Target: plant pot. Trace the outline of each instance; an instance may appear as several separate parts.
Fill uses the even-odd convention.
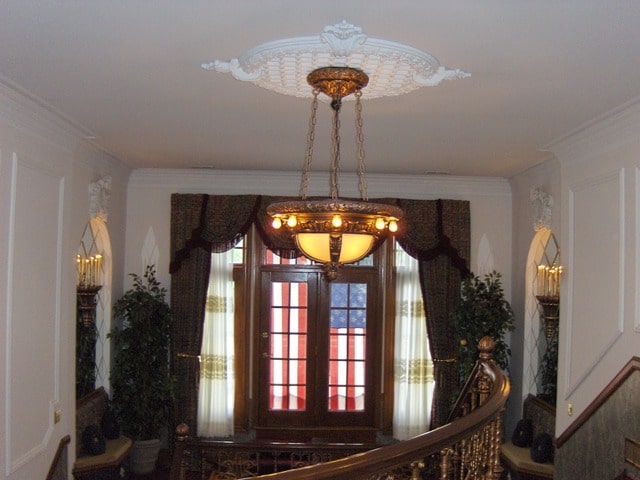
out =
[[[161,446],[161,442],[160,439],[150,439],[152,440],[136,441],[133,444],[130,457],[130,468],[132,473],[137,474],[147,474],[152,472],[156,469],[156,464]]]

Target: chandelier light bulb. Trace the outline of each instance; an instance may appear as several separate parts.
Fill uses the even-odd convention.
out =
[[[379,217],[376,220],[375,226],[377,230],[384,230],[385,226],[385,222],[383,218]]]
[[[291,228],[295,227],[297,224],[297,217],[294,215],[292,215],[288,217],[287,222],[287,226]]]
[[[280,217],[274,217],[272,223],[273,228],[276,229],[280,229],[282,226],[282,221]]]
[[[398,228],[398,225],[396,221],[395,220],[391,220],[388,227],[389,231],[393,233],[397,232]]]
[[[342,217],[341,219],[340,215],[334,215],[332,219],[332,225],[337,228],[339,228],[341,225],[342,227]]]

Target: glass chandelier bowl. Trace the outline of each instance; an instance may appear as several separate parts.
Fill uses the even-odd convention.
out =
[[[275,229],[286,228],[295,239],[297,247],[306,258],[325,264],[325,271],[329,280],[336,279],[340,265],[359,261],[370,253],[379,237],[396,232],[403,213],[401,209],[392,205],[372,203],[368,201],[366,189],[360,96],[362,88],[368,84],[368,76],[361,70],[349,67],[322,67],[311,72],[307,77],[307,81],[313,88],[312,111],[307,142],[307,151],[300,187],[300,200],[280,202],[268,206],[267,212],[272,218],[272,224]],[[333,150],[330,172],[330,198],[318,200],[307,199],[307,188],[312,157],[315,123],[319,92],[330,97],[333,114],[332,142]],[[339,114],[343,97],[355,94],[356,104],[356,139],[360,200],[340,199],[338,195],[338,175],[340,155]]]

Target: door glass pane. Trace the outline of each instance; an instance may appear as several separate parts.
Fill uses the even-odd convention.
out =
[[[306,362],[307,354],[307,331],[308,289],[306,283],[290,282],[271,282],[271,313],[270,322],[269,409],[274,410],[305,410],[307,394]]]
[[[365,364],[367,285],[363,283],[331,283],[330,327],[329,334],[329,389],[328,407],[329,411],[364,411],[365,382]]]

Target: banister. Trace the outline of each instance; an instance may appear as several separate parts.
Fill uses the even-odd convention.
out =
[[[634,355],[623,367],[609,383],[589,405],[569,426],[555,441],[556,448],[560,448],[578,430],[588,421],[591,417],[611,396],[626,380],[634,371],[640,371],[640,357]]]
[[[68,475],[68,470],[66,460],[66,448],[70,443],[71,439],[70,435],[65,435],[60,441],[46,477],[46,480],[53,480],[56,478],[66,478]]]
[[[351,480],[364,479],[374,474],[408,465],[417,460],[440,452],[444,449],[466,438],[489,423],[502,412],[510,391],[510,384],[504,372],[494,363],[481,360],[482,369],[494,383],[491,394],[485,403],[470,413],[440,427],[407,440],[333,461],[255,477],[253,479],[286,480]]]
[[[480,348],[481,354],[471,375],[477,382],[467,381],[453,412],[460,415],[441,427],[406,440],[335,460],[254,477],[252,479],[278,480],[355,480],[372,478],[395,478],[392,474],[380,477],[380,474],[403,468],[416,467],[430,457],[437,454],[442,456],[441,480],[457,479],[460,471],[465,468],[464,462],[468,460],[468,447],[472,445],[485,451],[480,460],[486,464],[479,469],[475,461],[475,471],[465,477],[486,480],[498,480],[502,471],[499,461],[502,423],[502,413],[510,391],[509,381],[505,373],[492,359],[493,341],[489,340]],[[477,396],[471,409],[464,408],[461,399]],[[181,478],[172,468],[172,480]],[[174,458],[174,466],[181,460]],[[415,471],[412,478],[419,478]]]

